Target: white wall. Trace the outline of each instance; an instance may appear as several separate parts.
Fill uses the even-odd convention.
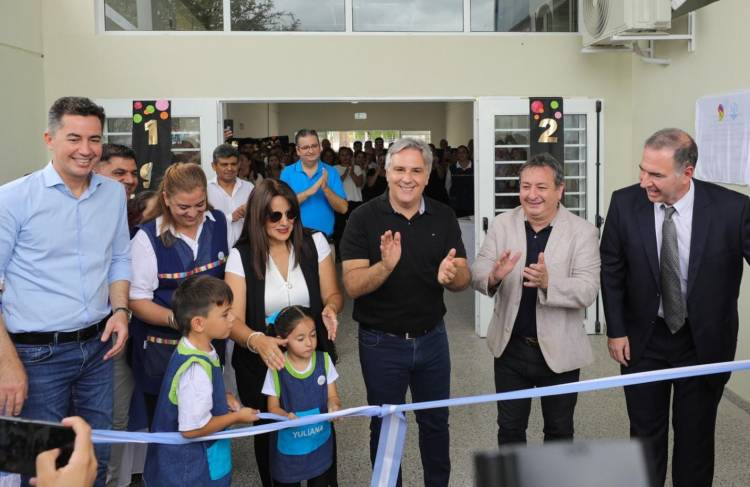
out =
[[[279,128],[278,113],[278,104],[274,103],[227,103],[225,106],[225,118],[234,119],[234,137],[249,137],[260,138],[274,135],[278,135]]]
[[[0,105],[2,112],[0,119],[0,185],[43,166],[48,157],[42,138],[46,123],[43,72],[41,20],[41,0],[0,0]]]
[[[441,102],[357,103],[291,103],[279,104],[279,128],[281,134],[292,136],[301,128],[312,128],[322,130],[360,130],[387,129],[410,130],[430,130],[433,142],[445,136],[445,104]],[[367,118],[363,120],[355,120],[354,113],[367,113]]]
[[[633,140],[632,152],[636,158],[640,155],[642,143],[654,131],[667,126],[677,126],[694,134],[695,101],[703,95],[750,89],[750,59],[743,39],[747,29],[747,20],[750,16],[750,3],[745,0],[724,0],[705,7],[697,12],[697,50],[689,54],[686,42],[666,42],[657,44],[656,56],[672,59],[672,64],[666,67],[648,65],[636,59],[632,61],[633,108],[632,113]],[[739,341],[736,359],[750,359],[750,276],[746,265],[745,276],[739,301],[740,321]],[[750,401],[750,372],[734,374],[728,387],[746,400]],[[628,163],[634,182],[637,175],[636,160]],[[736,186],[730,188],[750,195],[748,188]]]

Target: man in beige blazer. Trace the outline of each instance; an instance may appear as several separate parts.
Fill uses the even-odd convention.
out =
[[[494,357],[496,392],[501,392],[573,382],[579,379],[580,367],[590,364],[594,358],[583,325],[585,308],[594,303],[599,287],[600,259],[598,249],[598,231],[592,224],[570,212],[560,203],[564,189],[564,175],[562,165],[547,153],[536,156],[522,165],[519,171],[521,206],[495,217],[472,268],[473,287],[484,294],[495,297],[494,311],[486,341]],[[571,439],[574,433],[573,417],[577,394],[542,397],[545,441]],[[525,443],[531,399],[498,401],[498,444]]]

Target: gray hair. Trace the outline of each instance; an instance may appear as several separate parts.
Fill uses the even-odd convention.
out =
[[[430,174],[432,167],[433,158],[431,149],[427,143],[421,140],[412,138],[399,138],[390,145],[387,152],[385,166],[386,171],[389,169],[393,155],[397,154],[408,149],[415,149],[420,151],[426,167],[427,174]]]
[[[56,100],[52,105],[48,113],[48,132],[53,136],[62,125],[62,119],[64,115],[89,116],[96,116],[99,120],[103,130],[105,119],[105,113],[103,108],[88,98],[80,97],[63,97]]]
[[[646,140],[644,147],[655,150],[668,149],[674,152],[673,157],[677,170],[683,170],[689,166],[696,167],[698,156],[698,148],[696,143],[690,135],[681,129],[675,128],[665,128],[654,133]]]
[[[535,155],[526,162],[521,165],[518,172],[520,181],[523,171],[531,167],[547,167],[553,170],[554,176],[554,182],[556,187],[560,187],[564,182],[564,172],[562,164],[554,157],[546,152]]]

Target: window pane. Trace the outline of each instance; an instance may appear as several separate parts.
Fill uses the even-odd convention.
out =
[[[308,0],[231,0],[231,8],[232,30],[243,31],[345,31],[345,0],[316,0],[312,2]]]
[[[526,0],[466,0],[471,2],[471,31],[524,32],[577,32],[577,0],[558,0],[554,1]]]
[[[107,126],[106,128],[108,133],[132,133],[132,118],[109,118],[105,121]]]
[[[105,30],[112,30],[179,31],[212,31],[223,30],[223,0],[152,0],[145,2],[137,2],[133,0],[105,0]]]
[[[172,118],[172,124],[171,128],[172,132],[196,132],[196,133],[200,131],[200,117],[178,117],[176,118]]]
[[[429,32],[458,32],[463,31],[463,0],[353,0],[353,31],[412,32],[424,31]]]
[[[118,144],[126,146],[131,148],[132,142],[132,133],[127,135],[109,135],[105,136],[105,142],[109,144]]]

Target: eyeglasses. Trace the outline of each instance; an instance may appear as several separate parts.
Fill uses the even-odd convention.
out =
[[[313,144],[302,146],[297,145],[297,147],[300,151],[305,152],[309,151],[310,150],[317,150],[320,146],[320,144],[316,143],[317,144]]]
[[[277,211],[269,212],[268,219],[272,223],[276,223],[280,221],[284,215],[284,213]],[[291,221],[297,218],[297,213],[294,209],[290,209],[285,212],[286,219]]]

